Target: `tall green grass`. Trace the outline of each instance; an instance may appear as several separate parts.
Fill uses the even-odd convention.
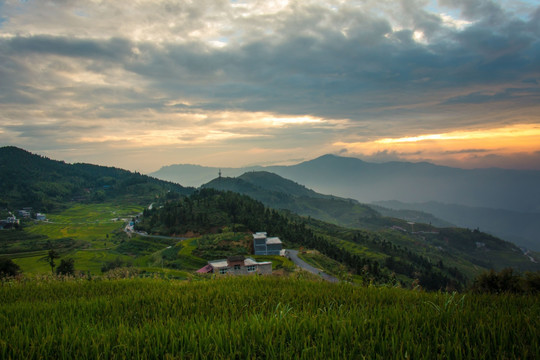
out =
[[[539,297],[526,296],[426,293],[394,288],[365,288],[349,285],[270,277],[253,277],[231,278],[226,277],[207,281],[187,282],[154,279],[45,281],[6,282],[0,288],[0,358],[111,359],[157,358],[162,359],[255,359],[259,358],[306,359],[395,359],[400,358],[425,359],[540,358],[540,346],[538,340],[540,312]]]

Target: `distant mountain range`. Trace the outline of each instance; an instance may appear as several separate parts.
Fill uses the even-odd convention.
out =
[[[302,184],[320,193],[355,199],[364,203],[377,201],[394,200],[405,202],[422,202],[433,201],[471,206],[504,209],[525,212],[540,212],[540,171],[528,170],[511,170],[494,168],[469,170],[435,165],[428,163],[393,162],[381,163],[369,163],[356,158],[343,157],[332,155],[324,155],[316,159],[289,166],[279,166],[235,168],[221,168],[224,176],[235,177],[250,171],[268,171]],[[217,177],[219,168],[180,164],[167,166],[149,175],[165,180],[176,182],[184,185],[197,187]]]
[[[540,223],[540,171],[526,170],[510,170],[494,168],[469,170],[435,165],[428,163],[393,162],[383,163],[369,163],[359,159],[332,155],[324,155],[316,159],[289,166],[281,166],[234,168],[222,168],[221,172],[226,176],[239,176],[245,172],[265,170],[302,184],[320,193],[355,199],[363,203],[387,201],[415,204],[435,202],[448,205],[445,211],[429,211],[429,207],[412,207],[408,209],[431,213],[437,217],[455,225],[482,229],[532,249],[540,250],[540,240],[535,224]],[[216,177],[221,169],[192,165],[171,165],[149,174],[158,178],[192,186],[199,186],[208,182]],[[401,212],[405,208],[385,206]],[[467,211],[460,210],[459,206],[467,206]],[[485,212],[486,208],[494,211]]]

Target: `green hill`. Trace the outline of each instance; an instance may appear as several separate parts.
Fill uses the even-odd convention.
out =
[[[25,207],[31,207],[38,211],[43,211],[47,212],[60,207],[65,207],[66,202],[101,202],[113,199],[130,199],[138,203],[149,203],[155,195],[170,192],[184,195],[191,193],[192,189],[143,175],[116,168],[79,163],[75,164],[69,164],[37,155],[15,147],[1,147],[0,155],[0,208],[15,209]]]
[[[393,219],[384,218],[370,207],[359,203],[355,200],[320,194],[301,185],[272,173],[266,172],[248,172],[237,178],[217,178],[202,186],[202,188],[212,188],[220,190],[237,192],[251,197],[274,209],[284,209],[303,216],[313,217],[317,219],[347,227],[375,229],[385,225],[392,225]]]
[[[508,266],[523,270],[535,270],[539,267],[523,255],[517,247],[484,233],[462,229],[439,229],[428,227],[429,231],[421,231],[420,225],[414,233],[390,227],[382,228],[377,231],[350,229],[311,218],[302,217],[292,213],[268,209],[261,203],[247,196],[232,192],[224,192],[209,188],[199,190],[191,196],[144,211],[142,221],[136,226],[139,230],[162,235],[205,234],[218,233],[224,230],[245,233],[263,230],[280,237],[287,247],[316,249],[325,256],[344,264],[348,272],[360,282],[373,281],[383,283],[395,281],[410,285],[416,278],[423,287],[430,289],[461,286],[480,272],[493,268],[499,269]],[[248,247],[244,251],[250,252]]]

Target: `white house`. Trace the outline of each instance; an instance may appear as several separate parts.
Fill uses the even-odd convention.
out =
[[[251,258],[246,258],[240,255],[241,256],[231,256],[226,259],[209,261],[207,265],[196,272],[199,273],[213,273],[223,275],[227,274],[236,275],[263,274],[272,274],[272,262],[258,262]]]
[[[281,240],[277,237],[267,237],[267,232],[258,232],[253,234],[254,248],[254,255],[280,255],[281,251],[283,247]]]

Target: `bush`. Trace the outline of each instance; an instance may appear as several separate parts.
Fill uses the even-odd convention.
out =
[[[124,266],[124,262],[118,257],[117,256],[114,260],[106,262],[101,268],[102,273],[104,273],[114,269],[119,268]]]
[[[472,291],[478,293],[536,293],[540,291],[540,272],[528,272],[523,276],[514,272],[514,270],[510,268],[505,268],[498,273],[492,270],[486,273],[480,275],[475,279],[471,288]]]
[[[10,259],[0,259],[0,278],[14,276],[18,275],[21,271],[20,272],[20,267],[16,264]]]
[[[67,260],[62,259],[60,264],[56,270],[56,271],[58,275],[74,275],[75,270],[74,267],[74,259],[70,258],[71,259],[65,259]]]

